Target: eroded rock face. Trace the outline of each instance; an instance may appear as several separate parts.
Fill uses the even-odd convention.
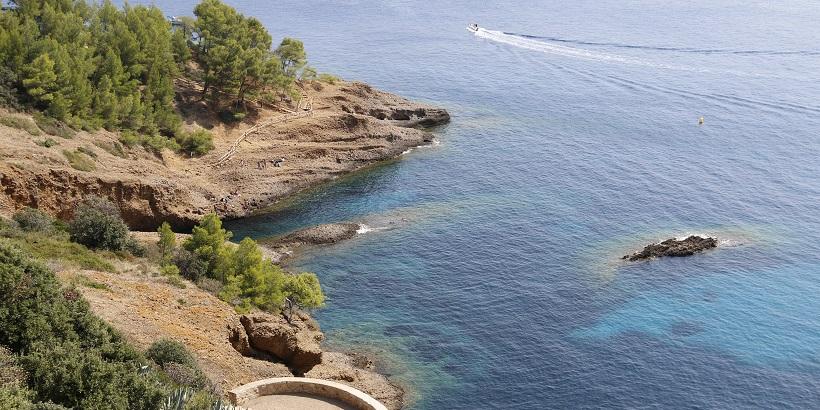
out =
[[[692,235],[682,240],[671,238],[659,243],[647,245],[644,249],[631,255],[626,255],[621,258],[631,261],[645,260],[645,259],[668,256],[673,257],[677,257],[690,256],[694,254],[717,246],[717,239],[712,237],[704,237]]]
[[[249,348],[254,350],[272,355],[281,360],[292,370],[295,375],[302,375],[310,370],[316,365],[322,363],[322,352],[320,344],[324,337],[315,325],[308,320],[296,314],[289,324],[283,317],[266,314],[242,315],[240,321],[247,337],[247,346],[243,341],[243,337],[239,335],[231,337],[231,342],[237,350]]]

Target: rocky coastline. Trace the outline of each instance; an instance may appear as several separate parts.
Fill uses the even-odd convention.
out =
[[[256,115],[242,123],[229,127],[211,120],[204,105],[185,99],[186,90],[178,90],[178,108],[188,125],[202,126],[214,132],[216,150],[200,158],[183,158],[168,151],[152,153],[140,147],[116,150],[118,135],[107,131],[79,132],[73,139],[59,140],[59,150],[38,145],[36,138],[17,129],[0,127],[0,215],[9,216],[22,207],[35,207],[61,219],[71,218],[75,204],[89,194],[107,197],[118,205],[126,222],[134,230],[153,231],[161,222],[168,221],[177,230],[189,229],[208,213],[214,212],[224,219],[237,219],[259,212],[297,192],[400,155],[413,147],[434,143],[435,137],[426,129],[449,122],[447,110],[409,101],[358,82],[314,83],[303,86],[314,107],[312,113],[282,123],[275,121],[282,111],[259,105]],[[237,315],[230,306],[193,284],[179,290],[155,275],[146,275],[145,269],[122,261],[119,274],[91,271],[58,271],[64,281],[82,275],[105,285],[107,290],[83,289],[92,309],[143,349],[160,336],[182,341],[192,350],[211,381],[222,391],[260,378],[299,375],[343,382],[368,393],[393,410],[403,406],[404,390],[376,371],[372,360],[361,354],[323,351],[320,345],[324,337],[315,321],[300,311],[290,323],[280,315],[261,314]],[[327,245],[353,238],[362,225],[354,223],[335,223],[300,230],[264,244],[275,263],[283,263],[298,250],[312,246]],[[94,170],[75,170],[60,152],[79,149],[93,153]],[[221,160],[240,135],[261,124],[267,124],[240,143],[235,153],[226,160]],[[155,243],[153,233],[137,234],[143,242]]]
[[[188,127],[204,127],[214,134],[215,150],[199,158],[186,158],[166,150],[159,153],[152,153],[140,147],[116,150],[118,135],[107,131],[79,132],[73,139],[60,139],[57,147],[49,148],[36,144],[40,139],[21,130],[0,126],[0,214],[6,216],[23,207],[35,207],[63,219],[71,218],[75,203],[92,193],[116,201],[128,225],[135,230],[152,230],[163,221],[170,222],[178,231],[190,228],[205,214],[214,212],[224,219],[237,219],[262,211],[292,194],[382,161],[398,157],[408,149],[433,143],[436,137],[425,128],[446,124],[451,119],[447,110],[415,102],[378,90],[360,82],[341,82],[334,84],[314,82],[302,85],[304,94],[312,101],[312,111],[307,115],[290,118],[282,109],[260,105],[256,107],[256,114],[237,124],[227,125],[219,123],[197,95],[178,84],[178,107]],[[95,169],[88,171],[73,169],[62,152],[78,149],[92,153]],[[257,131],[240,142],[234,154],[220,161],[242,135],[255,127]]]

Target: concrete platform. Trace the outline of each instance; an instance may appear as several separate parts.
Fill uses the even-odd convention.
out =
[[[249,410],[281,410],[300,409],[323,410],[356,410],[356,408],[337,399],[327,398],[317,396],[303,393],[292,393],[290,394],[281,394],[258,397],[243,403],[243,407]]]
[[[386,407],[370,396],[350,386],[331,381],[317,379],[296,377],[284,377],[278,378],[264,379],[241,386],[230,391],[228,395],[232,403],[244,409],[255,410],[288,410],[292,409],[331,410],[387,410]]]

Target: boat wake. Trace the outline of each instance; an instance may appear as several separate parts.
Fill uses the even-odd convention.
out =
[[[473,33],[478,37],[504,44],[545,53],[572,57],[589,60],[610,62],[676,70],[703,72],[708,72],[708,70],[690,67],[657,63],[630,57],[590,50],[549,43],[532,38],[506,33],[501,31],[489,30],[483,28],[479,28]]]
[[[765,50],[744,50],[722,49],[711,49],[695,48],[654,46],[638,45],[610,42],[594,42],[546,36],[541,36],[504,32],[504,34],[528,39],[541,40],[563,43],[580,45],[609,47],[629,49],[636,49],[673,52],[703,54],[751,55],[794,55],[815,56],[820,55],[820,51],[806,50],[787,51]]]
[[[533,36],[526,36],[479,28],[473,33],[478,37],[492,41],[539,52],[588,60],[636,65],[655,68],[705,73],[713,71],[687,66],[678,66],[660,63],[655,63],[640,59],[599,51],[573,47],[540,41]],[[612,75],[604,75],[585,73],[596,79],[601,79],[628,88],[661,93],[674,94],[684,98],[696,98],[719,104],[724,104],[749,107],[780,112],[785,111],[799,112],[811,114],[820,114],[820,106],[807,105],[786,101],[759,99],[719,93],[705,93],[681,89],[660,85],[654,85],[642,83]],[[654,48],[639,46],[621,45],[617,43],[596,43],[548,38],[543,38],[555,41],[574,42],[579,44],[621,46],[631,48]],[[748,52],[733,50],[699,50],[705,52],[714,52],[723,51],[739,54]],[[699,52],[695,49],[680,49],[657,47],[662,50],[674,50],[690,52]],[[748,75],[747,73],[725,70],[720,73],[729,73],[739,75]],[[811,55],[815,52],[794,52],[794,54]],[[755,53],[762,54],[766,51],[749,51],[748,54]]]

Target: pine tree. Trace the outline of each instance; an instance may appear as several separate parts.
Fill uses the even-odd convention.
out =
[[[52,58],[46,53],[40,55],[23,68],[23,78],[22,82],[28,94],[38,103],[46,107],[55,99],[55,93],[58,89],[57,80],[57,75],[55,71],[55,64]]]
[[[304,68],[307,63],[306,53],[302,41],[293,38],[285,37],[279,46],[276,50],[276,53],[279,57],[281,59],[283,71],[290,77],[296,77],[302,68]]]

